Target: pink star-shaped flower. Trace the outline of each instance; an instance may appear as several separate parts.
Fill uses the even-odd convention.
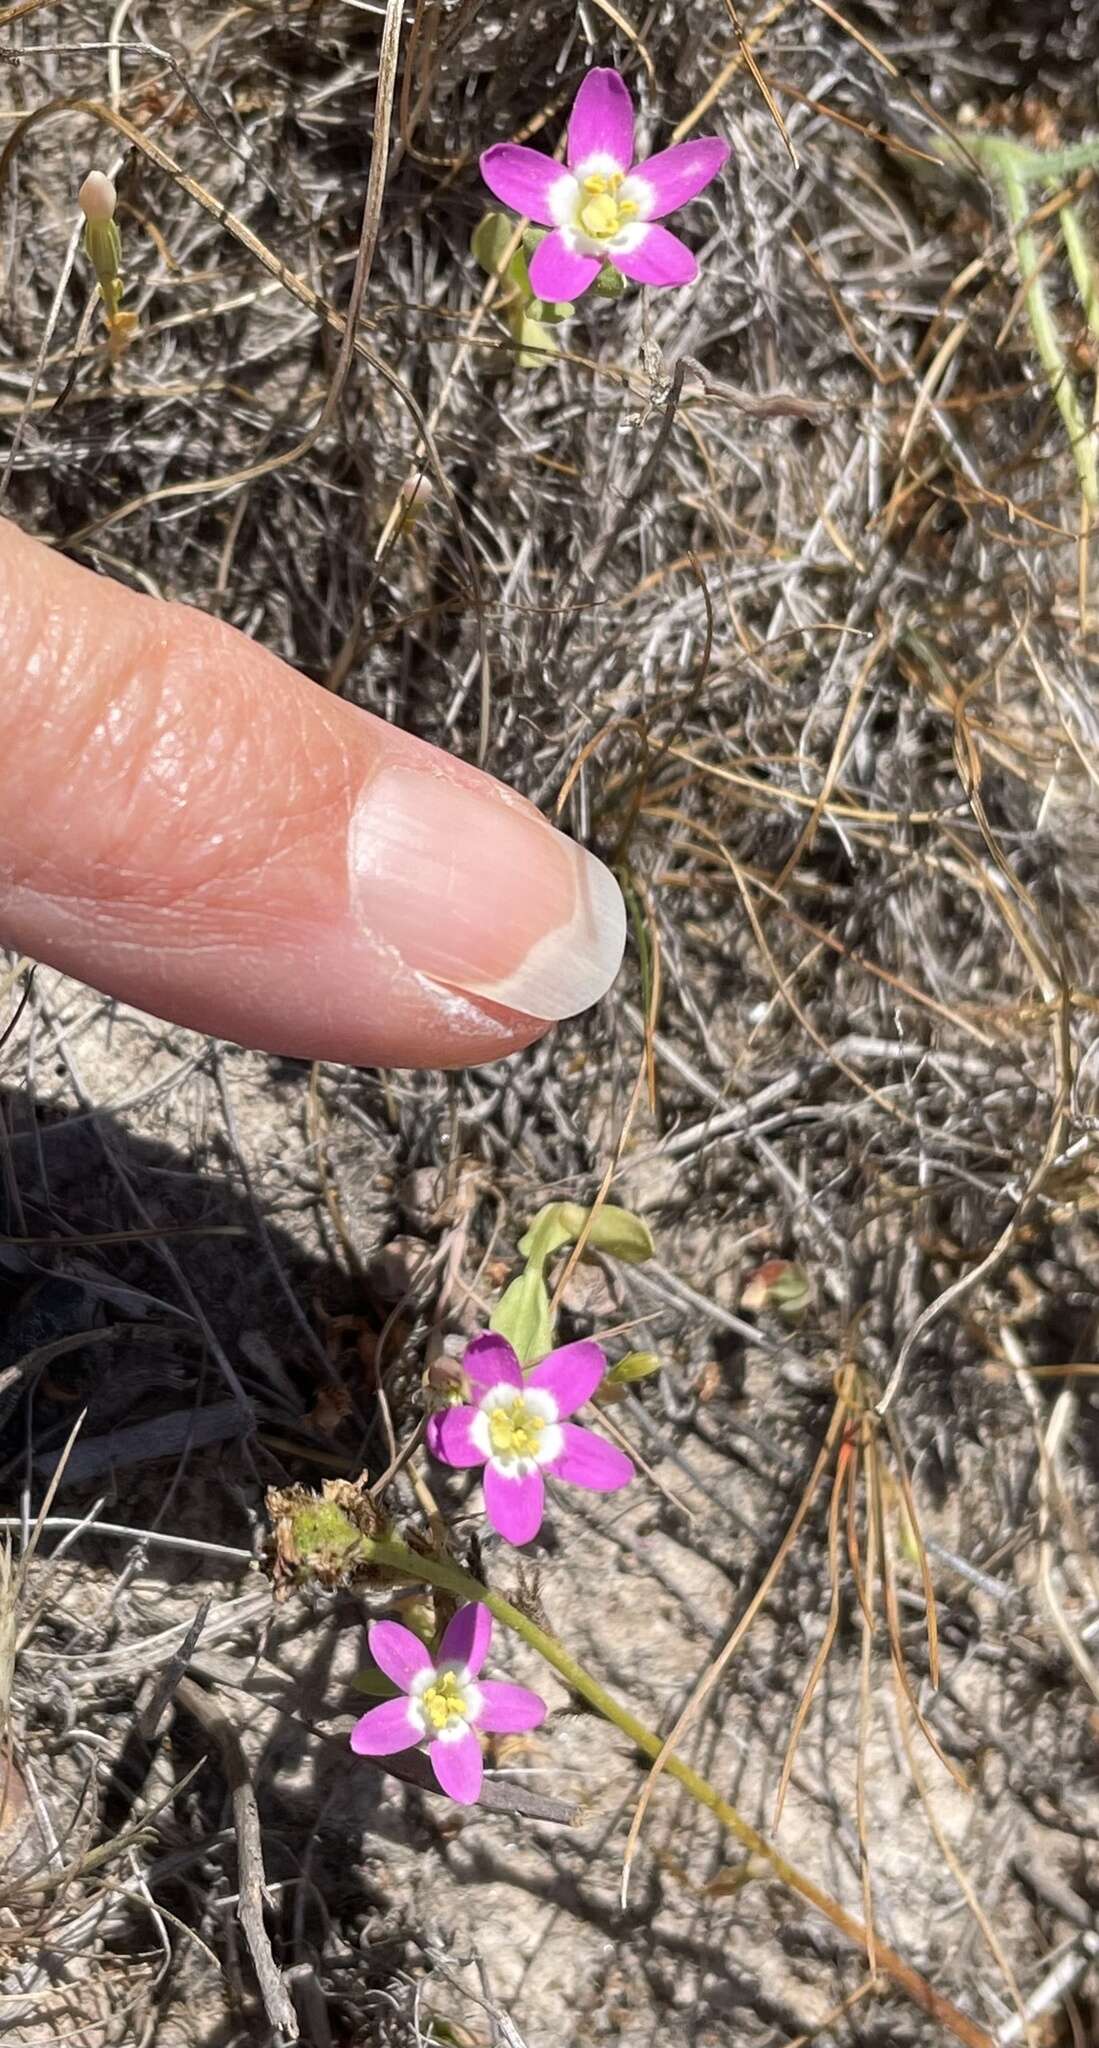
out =
[[[381,1621],[371,1625],[367,1639],[376,1665],[400,1690],[401,1696],[370,1708],[355,1724],[349,1742],[354,1752],[367,1757],[385,1756],[426,1744],[430,1762],[440,1788],[459,1803],[474,1804],[481,1791],[484,1761],[477,1732],[514,1733],[532,1730],[544,1720],[547,1708],[541,1698],[524,1687],[479,1677],[492,1639],[492,1615],[483,1603],[470,1603],[459,1610],[446,1628],[435,1659],[418,1636],[397,1622]]]
[[[598,1492],[616,1491],[635,1475],[630,1458],[598,1434],[566,1420],[590,1398],[606,1372],[606,1357],[595,1343],[585,1340],[556,1349],[525,1375],[512,1347],[501,1335],[487,1334],[473,1340],[464,1352],[463,1369],[474,1397],[472,1403],[456,1405],[429,1419],[427,1446],[440,1461],[459,1467],[484,1466],[484,1504],[490,1524],[509,1542],[522,1545],[537,1535],[544,1514],[544,1474]]]
[[[661,287],[686,285],[698,275],[698,262],[683,241],[658,223],[665,216],[699,195],[724,166],[730,149],[720,137],[702,137],[671,147],[639,164],[634,163],[634,111],[628,88],[615,69],[596,69],[587,74],[577,94],[568,126],[567,167],[524,145],[506,143],[493,146],[480,157],[481,174],[493,195],[534,222],[554,229],[537,247],[529,266],[531,289],[547,301],[573,301],[586,290],[607,263],[633,281]]]

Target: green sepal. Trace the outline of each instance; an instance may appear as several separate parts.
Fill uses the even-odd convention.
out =
[[[85,223],[84,248],[95,272],[98,282],[105,292],[108,285],[118,281],[121,268],[121,244],[119,230],[115,220],[90,220]]]
[[[593,288],[596,295],[609,300],[617,300],[623,296],[627,287],[627,282],[623,275],[610,264],[605,264],[595,281]]]

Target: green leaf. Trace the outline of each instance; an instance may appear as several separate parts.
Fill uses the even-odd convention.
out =
[[[530,1264],[541,1269],[556,1252],[580,1239],[592,1211],[587,1207],[576,1203],[560,1202],[548,1205],[540,1211],[520,1242],[518,1249]],[[586,1242],[589,1247],[630,1263],[643,1263],[654,1255],[654,1245],[648,1226],[634,1213],[612,1204],[605,1204],[596,1213]]]
[[[573,302],[551,302],[532,296],[530,307],[532,317],[545,324],[558,324],[575,316],[575,306]]]
[[[548,1291],[540,1269],[529,1264],[526,1269],[511,1282],[500,1299],[490,1320],[490,1329],[507,1338],[523,1365],[537,1362],[553,1348],[553,1332]]]
[[[527,259],[541,237],[539,233],[532,241],[529,231],[504,264],[505,254],[514,237],[515,223],[508,215],[493,210],[482,217],[471,237],[471,250],[477,263],[490,275],[499,275],[509,294],[502,310],[518,351],[514,360],[519,368],[530,370],[542,367],[547,358],[560,352],[548,328],[570,317],[574,310],[572,303],[543,301],[532,292]]]
[[[508,215],[498,212],[491,212],[484,216],[471,236],[471,250],[477,262],[489,275],[500,275],[501,281],[517,297],[523,315],[538,304],[532,292],[526,258],[521,244],[516,246],[502,271],[500,267],[507,249],[514,237],[515,223]]]
[[[769,1308],[791,1323],[799,1320],[809,1305],[811,1293],[810,1281],[805,1269],[796,1262],[774,1258],[766,1261],[748,1276],[741,1293],[741,1306],[754,1312]]]
[[[514,223],[507,214],[490,210],[481,220],[473,231],[470,244],[472,254],[479,266],[489,274],[496,272],[514,232]]]
[[[531,287],[527,259],[522,242],[516,246],[501,273],[500,267],[515,231],[515,222],[505,213],[491,212],[484,216],[471,236],[471,250],[477,263],[490,275],[498,274],[519,300],[522,314],[538,320],[544,317],[543,302],[535,297]]]
[[[545,1206],[537,1214],[518,1245],[520,1253],[530,1265],[541,1269],[555,1252],[575,1241],[589,1212],[576,1203],[557,1202]]]
[[[617,301],[626,291],[626,278],[611,265],[605,264],[594,283],[594,291],[600,297]]]
[[[645,1352],[631,1352],[618,1361],[607,1374],[604,1384],[629,1385],[649,1377],[660,1370],[662,1361],[656,1354]]]
[[[549,330],[525,308],[508,314],[508,325],[518,345],[517,366],[522,369],[531,370],[543,367],[547,357],[559,353],[558,345]]]
[[[639,1216],[625,1209],[609,1204],[598,1209],[587,1242],[590,1247],[629,1264],[643,1264],[653,1257],[655,1249],[651,1233],[647,1225]]]

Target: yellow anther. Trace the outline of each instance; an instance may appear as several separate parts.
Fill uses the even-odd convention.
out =
[[[467,1703],[458,1686],[454,1672],[443,1672],[423,1694],[420,1702],[427,1722],[435,1731],[442,1731],[453,1721],[469,1719]]]
[[[594,172],[580,181],[578,209],[575,218],[576,224],[583,232],[596,241],[605,242],[612,240],[628,220],[639,215],[639,206],[635,200],[618,196],[628,176],[621,168],[606,172]]]
[[[492,1450],[496,1455],[507,1454],[528,1457],[536,1454],[540,1437],[545,1426],[544,1419],[531,1411],[518,1395],[508,1407],[500,1406],[491,1411],[489,1418],[489,1434]]]

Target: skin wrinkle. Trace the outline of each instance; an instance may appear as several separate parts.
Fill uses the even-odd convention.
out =
[[[185,883],[188,900],[216,906],[232,923],[241,884],[252,883],[250,913],[260,920],[271,914],[271,894],[284,865],[293,884],[290,917],[300,916],[302,886],[330,838],[334,799],[331,776],[310,790],[310,757],[300,715],[296,721],[299,744],[289,750],[290,777],[284,772],[288,753],[255,708],[253,678],[248,679],[244,718],[209,728],[194,747],[195,670],[209,660],[205,634],[194,635],[194,614],[175,606],[169,622],[143,635],[128,677],[120,683],[117,672],[97,678],[89,701],[86,676],[92,661],[81,634],[52,650],[61,635],[51,619],[43,636],[44,657],[62,704],[55,724],[72,768],[54,781],[49,807],[61,834],[66,809],[80,801],[80,783],[90,775],[107,796],[97,812],[94,844],[85,850],[89,897],[109,911],[123,898],[131,911],[171,909]],[[161,882],[158,872],[161,842],[178,834],[180,814],[192,811],[219,819],[215,828],[189,841],[184,873],[174,845],[171,879]],[[271,773],[241,777],[243,724],[249,724],[271,758]],[[43,858],[34,859],[35,888],[52,895],[57,885],[49,855],[52,828]],[[319,915],[332,909],[327,882],[315,905]],[[272,817],[269,796],[271,783],[280,786],[280,805]],[[352,780],[344,753],[343,792],[350,791]],[[70,681],[78,667],[84,667],[83,685]],[[63,702],[71,687],[78,711]]]
[[[406,862],[381,878],[372,900],[352,892],[351,822],[373,784],[398,767],[418,790],[413,814],[431,820],[446,789],[467,792],[469,844],[491,835],[493,814],[529,815],[540,827],[523,862],[524,886],[515,911],[516,949],[542,944],[539,909],[553,928],[560,893],[551,827],[525,798],[317,687],[226,624],[130,590],[52,553],[0,519],[0,934],[9,947],[181,1026],[298,1057],[388,1065],[448,1066],[499,1059],[541,1035],[544,1019],[497,998],[496,977],[513,969],[498,921],[467,917],[470,974],[492,981],[486,996],[439,978],[436,960],[415,948],[431,935],[430,846],[411,839]]]
[[[131,862],[128,840],[135,788],[144,755],[133,734],[140,731],[142,694],[138,678],[148,672],[154,639],[166,650],[163,633],[143,635],[145,646],[126,646],[124,663],[113,659],[109,673],[102,674],[102,649],[97,649],[84,611],[46,605],[37,610],[33,579],[28,579],[22,620],[15,594],[15,639],[19,647],[18,662],[43,677],[42,690],[52,714],[33,723],[25,716],[25,700],[16,695],[7,729],[0,722],[0,738],[11,768],[18,774],[25,764],[28,783],[41,788],[43,761],[48,765],[49,778],[43,799],[29,815],[19,818],[19,838],[7,841],[11,853],[3,865],[12,882],[51,895],[65,871],[64,850],[68,815],[81,813],[80,838],[88,832],[82,785],[92,774],[98,792],[94,823],[99,846],[86,857],[89,875],[101,858],[122,885],[128,881]],[[103,773],[102,760],[109,748],[118,764],[112,773]],[[128,672],[131,680],[119,696],[119,677]]]
[[[285,875],[289,898],[287,914],[300,923],[303,904],[322,920],[343,908],[342,870],[331,859],[333,817],[350,814],[362,770],[354,771],[339,733],[321,760],[314,753],[315,736],[309,731],[303,703],[292,706],[293,726],[288,746],[285,726],[276,732],[267,716],[262,690],[268,679],[249,672],[237,709],[238,728],[221,727],[217,748],[206,758],[194,798],[217,825],[206,835],[189,880],[196,899],[231,916],[243,888],[257,916],[270,915],[280,879]],[[204,619],[180,606],[176,612],[168,687],[174,686],[176,671],[193,694],[197,672],[213,670],[221,649],[211,649]],[[180,724],[188,716],[182,689],[176,695]],[[270,805],[271,789],[278,789],[278,807]],[[257,741],[261,750],[258,764],[253,756]],[[325,703],[318,691],[314,711]]]

